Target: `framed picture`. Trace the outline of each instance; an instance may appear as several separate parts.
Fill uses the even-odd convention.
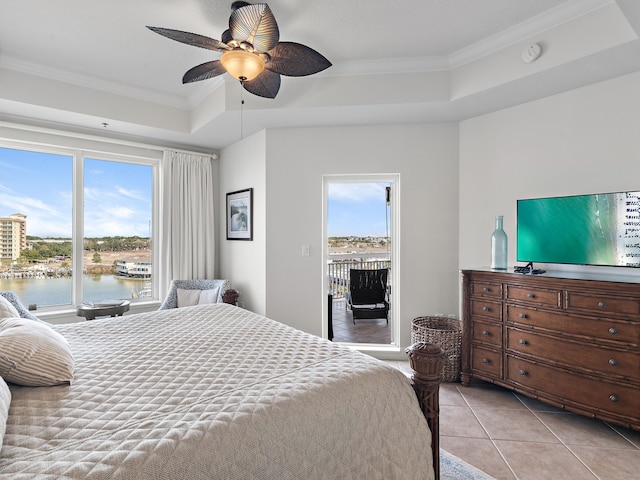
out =
[[[253,240],[253,188],[227,193],[226,198],[226,212],[227,240]]]

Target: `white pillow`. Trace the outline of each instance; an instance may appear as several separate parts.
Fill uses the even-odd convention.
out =
[[[11,393],[8,386],[4,380],[4,379],[0,377],[0,448],[2,447],[3,439],[4,434],[5,434],[9,408],[11,400]]]
[[[73,378],[74,368],[73,356],[69,345],[63,336],[44,323],[21,318],[0,319],[0,375],[8,382],[26,386],[50,386],[65,383],[70,383]]]
[[[219,292],[219,287],[216,288],[203,290],[195,289],[177,289],[177,307],[182,307],[206,304],[217,303]]]
[[[199,301],[200,295],[200,290],[184,289],[177,288],[177,307],[183,307],[197,305]]]
[[[0,318],[13,318],[20,317],[20,315],[16,308],[3,296],[0,295]]]
[[[198,305],[207,304],[212,304],[217,303],[219,294],[219,287],[217,288],[204,290],[200,291],[200,295]]]

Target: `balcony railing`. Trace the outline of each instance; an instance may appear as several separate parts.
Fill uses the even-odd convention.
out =
[[[365,254],[347,254],[329,255],[327,269],[329,294],[333,295],[333,298],[343,298],[349,288],[349,269],[378,269],[391,267],[390,253],[367,253]],[[391,284],[391,270],[389,270],[388,283]]]

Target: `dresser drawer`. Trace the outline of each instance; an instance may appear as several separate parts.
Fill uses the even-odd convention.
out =
[[[496,321],[500,321],[501,317],[502,303],[498,302],[494,302],[479,298],[471,298],[471,313],[473,317],[484,317],[488,319],[492,319]]]
[[[496,378],[501,379],[503,370],[502,365],[502,355],[501,353],[474,345],[472,345],[472,370],[476,373],[485,374]]]
[[[636,298],[614,297],[606,295],[598,295],[572,291],[568,290],[566,293],[566,307],[568,311],[577,310],[586,310],[603,314],[640,315],[640,299]]]
[[[499,324],[495,324],[478,321],[474,321],[472,325],[472,336],[474,342],[489,344],[494,345],[500,349],[502,346],[502,326]]]
[[[507,328],[507,347],[510,351],[524,354],[537,359],[563,365],[575,369],[600,373],[606,375],[614,375],[626,378],[635,378],[640,370],[640,354],[632,351],[623,351],[596,345],[582,344],[577,342],[521,330],[513,328]]]
[[[506,305],[507,322],[511,324],[518,324],[538,328],[542,328],[565,335],[569,335],[634,345],[640,344],[640,323],[635,323],[609,320],[606,316],[602,318],[592,318],[581,315],[570,315],[552,312],[545,310],[538,310],[519,305]]]
[[[474,281],[471,285],[471,295],[474,296],[491,297],[500,300],[502,297],[502,284],[496,283],[487,282],[479,281]]]
[[[573,405],[577,407],[586,407],[597,415],[598,412],[607,413],[623,417],[627,420],[637,423],[640,421],[640,390],[632,386],[619,384],[576,374],[564,370],[533,363],[521,358],[507,355],[507,379],[530,390],[534,393],[549,397],[556,397],[561,404]]]
[[[463,354],[461,360],[463,386],[469,386],[474,377],[497,384],[578,413],[640,430],[640,281],[610,274],[581,276],[562,272],[552,272],[545,275],[528,275],[482,270],[462,270]]]
[[[548,290],[535,288],[506,285],[506,299],[509,301],[515,301],[532,303],[539,305],[557,308],[560,308],[562,304],[562,295],[561,290]]]

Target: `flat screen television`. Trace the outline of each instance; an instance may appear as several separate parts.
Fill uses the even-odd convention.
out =
[[[627,267],[640,267],[640,191],[525,199],[517,200],[517,262],[528,262]]]

